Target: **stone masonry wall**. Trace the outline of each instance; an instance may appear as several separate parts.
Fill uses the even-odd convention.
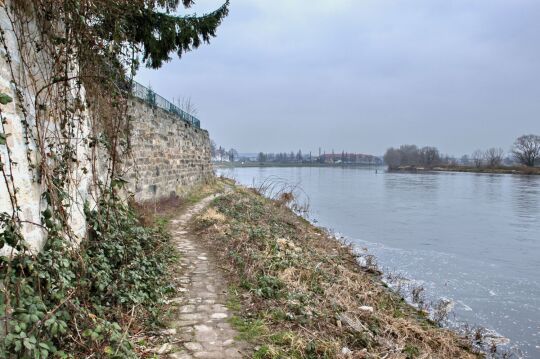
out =
[[[127,171],[126,178],[129,182],[128,189],[135,194],[135,200],[139,202],[167,197],[172,194],[181,195],[194,185],[208,182],[213,177],[209,133],[205,130],[199,129],[183,121],[177,117],[159,108],[152,108],[139,99],[132,99],[130,102],[129,111],[132,118],[131,139],[132,151],[131,158],[124,164]]]
[[[15,29],[10,20],[5,6],[0,6],[0,26],[4,31],[7,49],[0,48],[0,92],[10,96],[14,102],[0,106],[4,123],[0,128],[0,133],[7,137],[6,145],[0,145],[0,154],[9,181],[0,180],[0,213],[11,214],[17,205],[20,209],[19,216],[22,221],[22,235],[33,250],[39,251],[45,243],[46,233],[40,224],[41,212],[47,207],[41,197],[46,188],[40,181],[36,172],[29,169],[38,162],[40,157],[34,142],[26,143],[24,123],[28,122],[34,137],[38,135],[34,108],[35,88],[29,85],[29,79],[43,80],[43,71],[55,65],[43,50],[39,56],[24,47],[19,48]],[[213,175],[210,159],[210,142],[208,132],[194,127],[161,109],[153,109],[140,100],[134,98],[130,103],[130,113],[132,117],[131,141],[133,150],[129,157],[122,160],[127,172],[128,190],[134,193],[136,201],[145,201],[167,197],[172,193],[180,195],[196,184],[207,182]],[[69,225],[76,241],[83,240],[87,231],[87,224],[83,209],[84,203],[95,205],[96,194],[92,174],[83,169],[91,167],[92,150],[84,141],[91,133],[90,113],[85,112],[83,119],[72,136],[78,165],[70,169],[71,181],[66,192],[71,199],[71,205],[67,209],[69,213]],[[12,254],[10,246],[4,246],[0,251],[0,256]],[[106,174],[107,166],[97,166],[97,177]],[[12,203],[9,191],[16,191],[18,204]],[[22,94],[23,104],[16,95],[16,87]],[[47,129],[55,128],[55,122],[49,120]],[[22,59],[35,66],[24,67]],[[28,110],[26,116],[21,109],[21,105]],[[11,57],[12,67],[8,62],[8,53]]]

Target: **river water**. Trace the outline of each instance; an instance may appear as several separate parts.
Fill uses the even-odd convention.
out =
[[[319,224],[340,233],[359,248],[365,248],[377,257],[378,265],[386,271],[398,273],[424,287],[429,299],[444,298],[452,300],[454,307],[453,320],[486,327],[510,340],[509,346],[517,346],[526,358],[540,358],[540,176],[456,173],[444,172],[414,174],[410,173],[389,173],[382,169],[291,167],[285,168],[239,168],[222,170],[218,172],[249,186],[260,183],[270,177],[282,179],[290,183],[299,184],[309,198],[311,215]]]

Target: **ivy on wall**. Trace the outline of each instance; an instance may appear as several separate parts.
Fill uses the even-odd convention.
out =
[[[0,28],[0,44],[3,49],[3,58],[11,73],[12,94],[0,93],[0,176],[8,193],[11,212],[0,212],[0,249],[10,248],[10,255],[0,259],[0,358],[83,357],[89,355],[120,357],[138,356],[128,337],[133,324],[152,323],[167,290],[166,269],[173,253],[163,228],[147,228],[140,225],[134,213],[122,200],[122,159],[130,153],[129,117],[126,112],[131,86],[130,81],[140,64],[157,69],[175,53],[180,56],[215,37],[217,28],[228,12],[228,1],[215,11],[202,16],[178,15],[179,7],[190,8],[192,0],[24,0],[3,2],[0,7],[9,21],[11,28]],[[22,128],[29,174],[42,190],[42,212],[38,223],[29,223],[22,216],[15,168],[19,166],[10,146],[6,108],[15,105]],[[88,233],[78,247],[73,245],[79,241],[70,224],[73,208],[81,205],[78,190],[83,177],[90,178],[89,191],[93,200],[83,203]],[[44,248],[38,253],[32,251],[23,234],[22,223],[38,227],[48,235]]]

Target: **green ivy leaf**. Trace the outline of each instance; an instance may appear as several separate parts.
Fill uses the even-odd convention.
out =
[[[50,219],[52,216],[51,210],[48,208],[46,209],[42,212],[43,217],[46,219]]]
[[[0,134],[0,145],[4,145],[6,144],[7,138],[10,135],[8,134]]]
[[[116,187],[120,188],[124,186],[124,185],[129,182],[120,177],[116,177],[111,180],[111,185],[112,187]]]
[[[2,93],[0,93],[0,104],[5,105],[13,101],[11,97],[9,95]]]

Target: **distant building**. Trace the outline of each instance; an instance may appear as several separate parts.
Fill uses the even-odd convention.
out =
[[[351,164],[374,165],[382,165],[383,161],[378,157],[372,155],[356,153],[339,153],[337,154],[324,154],[319,157],[319,162],[324,163],[330,163]]]
[[[244,162],[248,162],[257,161],[258,153],[239,153],[238,156],[239,161]]]

